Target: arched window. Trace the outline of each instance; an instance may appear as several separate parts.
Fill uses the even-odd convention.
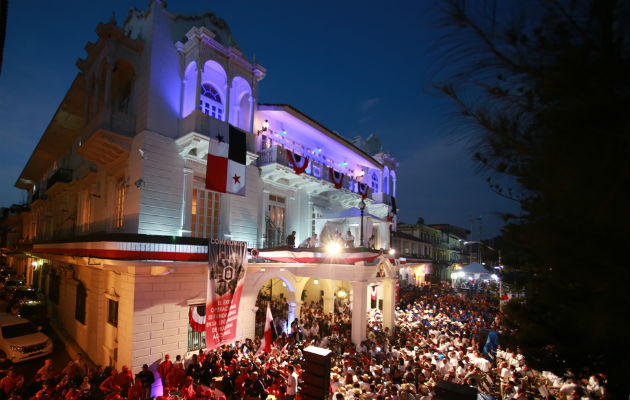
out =
[[[57,274],[57,272],[53,269],[51,275],[49,276],[48,287],[49,290],[48,295],[51,301],[58,305],[59,303],[59,297],[61,280],[61,276]]]
[[[389,194],[393,197],[396,197],[396,180],[397,180],[395,171],[391,169],[390,174],[390,178],[391,186]]]
[[[75,308],[75,319],[79,322],[85,325],[86,304],[86,300],[87,292],[85,286],[80,281],[76,287]]]
[[[201,85],[201,92],[199,108],[202,112],[210,116],[219,120],[223,120],[224,108],[222,102],[221,97],[216,88],[209,83],[205,83]]]
[[[389,168],[385,166],[383,170],[383,182],[382,189],[383,193],[388,194],[389,194]]]
[[[371,176],[371,181],[372,191],[375,193],[377,193],[379,188],[379,182],[380,180],[378,176],[377,172],[373,172]]]

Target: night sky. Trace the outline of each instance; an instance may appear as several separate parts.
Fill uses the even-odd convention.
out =
[[[387,151],[399,161],[397,198],[401,221],[414,223],[420,216],[428,223],[448,223],[471,229],[470,218],[483,217],[474,224],[474,239],[490,237],[499,233],[502,223],[496,211],[518,212],[516,203],[497,196],[486,185],[485,176],[476,174],[463,136],[457,133],[467,130],[453,122],[453,106],[430,89],[433,76],[445,65],[439,60],[441,37],[438,10],[433,0],[392,2],[374,1],[178,1],[169,1],[168,10],[173,13],[191,14],[209,11],[226,20],[241,49],[250,60],[254,54],[258,63],[267,68],[267,76],[260,84],[260,103],[288,103],[346,138],[377,133]],[[23,202],[26,193],[14,187],[15,182],[78,71],[75,62],[86,55],[83,48],[88,41],[97,42],[94,30],[99,22],[107,22],[114,12],[120,26],[130,7],[147,8],[149,0],[82,1],[14,0],[9,3],[8,23],[0,88],[0,206]]]

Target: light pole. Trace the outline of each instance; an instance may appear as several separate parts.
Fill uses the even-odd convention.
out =
[[[504,266],[500,264],[499,266],[495,267],[494,268],[498,271],[499,291],[499,307],[501,313],[502,311],[502,279],[501,274],[504,267]],[[499,264],[500,262],[501,257],[500,254],[500,250],[499,253]]]
[[[364,210],[366,206],[366,205],[362,198],[359,204],[359,207],[361,215],[360,228],[360,247],[362,247],[364,246],[363,241],[363,224]]]

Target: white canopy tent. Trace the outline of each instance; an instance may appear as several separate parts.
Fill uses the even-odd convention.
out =
[[[480,263],[475,262],[464,266],[452,274],[452,279],[463,278],[469,278],[471,277],[476,280],[483,279],[489,279],[493,273],[487,269]]]

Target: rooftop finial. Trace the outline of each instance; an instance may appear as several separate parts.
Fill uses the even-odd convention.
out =
[[[115,17],[115,12],[112,12],[112,16],[109,22],[108,23],[113,25],[117,25],[116,16]]]

